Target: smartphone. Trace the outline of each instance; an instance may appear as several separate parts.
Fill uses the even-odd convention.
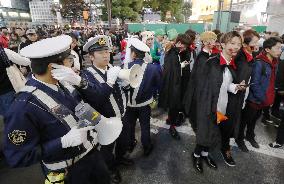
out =
[[[238,84],[241,86],[248,87],[252,85],[254,85],[254,83],[250,83],[248,84]]]

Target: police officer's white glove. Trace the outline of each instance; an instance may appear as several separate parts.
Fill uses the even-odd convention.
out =
[[[120,67],[116,66],[115,66],[111,68],[107,71],[107,83],[111,85],[114,85],[118,77],[119,73],[121,69]]]
[[[79,86],[82,79],[79,75],[75,73],[72,69],[65,66],[56,64],[52,64],[52,68],[53,68],[51,71],[53,78],[57,80],[62,82],[63,81],[67,82],[72,85]]]
[[[87,134],[88,130],[90,130],[94,129],[94,126],[87,126],[89,127],[79,128],[75,127],[71,128],[71,129],[67,134],[62,137],[61,138],[62,148],[74,147],[82,144],[87,141]]]
[[[181,64],[181,68],[183,68],[187,66],[189,64],[191,64],[187,61],[183,61]]]

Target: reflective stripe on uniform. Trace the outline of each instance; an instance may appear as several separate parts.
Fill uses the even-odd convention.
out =
[[[31,93],[39,100],[43,103],[51,110],[54,108],[58,107],[59,105],[58,103],[54,101],[51,97],[44,92],[38,89]],[[70,114],[66,116],[62,119],[68,124],[68,126],[71,128],[75,126],[77,126],[77,122],[71,114]]]
[[[138,93],[141,86],[141,83],[140,86],[134,89],[134,91],[132,97],[130,97],[132,100],[132,104],[129,100],[128,106],[134,106],[138,105],[136,103],[136,98]],[[143,75],[142,76],[142,80],[141,80],[142,82],[144,78],[144,74],[147,67],[147,64],[145,63],[143,63],[141,69],[142,67],[142,71]]]
[[[134,105],[132,104],[128,104],[129,107],[141,107],[151,104],[153,101],[153,96],[152,98],[142,103]]]
[[[86,151],[72,159],[65,160],[60,162],[52,163],[51,164],[43,162],[43,163],[47,169],[54,171],[54,170],[58,170],[66,168],[70,166],[78,161],[90,152],[97,143],[97,138],[94,138],[92,142],[92,143],[88,141],[83,144],[86,149]]]
[[[93,131],[90,131],[90,136],[93,138],[91,142],[87,140],[87,141],[83,143],[84,148],[85,146],[86,151],[83,153],[77,156],[73,159],[71,159],[63,161],[50,164],[47,164],[43,162],[46,167],[50,170],[57,170],[65,168],[71,165],[79,160],[85,156],[88,152],[92,150],[94,146],[98,143],[97,138],[97,133]],[[51,98],[51,97],[44,92],[32,86],[26,86],[20,90],[22,91],[20,92],[26,92],[31,93],[39,100],[49,108],[49,110],[50,110],[55,107],[59,106],[60,105]],[[69,114],[63,118],[62,119],[67,123],[70,128],[77,126],[77,122],[73,116],[72,114]]]
[[[116,117],[121,117],[121,114],[119,108],[115,99],[113,95],[114,94],[111,94],[109,99],[113,109],[115,113]],[[87,70],[93,74],[94,78],[100,82],[101,83],[106,83],[104,79],[103,79],[101,75],[100,75],[91,67],[90,66]]]

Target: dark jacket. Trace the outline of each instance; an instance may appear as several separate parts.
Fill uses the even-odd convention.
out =
[[[185,93],[186,90],[191,76],[191,73],[190,64],[186,66],[182,69],[182,73],[181,80],[182,80],[181,89],[182,92],[181,93],[182,98],[184,97]],[[195,50],[187,48],[186,50],[180,53],[180,62],[187,61],[190,63],[194,63],[196,60],[196,54]],[[192,59],[193,57],[193,61]]]
[[[174,47],[173,47],[166,53],[164,61],[164,67],[162,79],[162,86],[160,92],[159,106],[165,109],[170,108],[174,108],[178,109],[181,108],[181,67],[178,48]]]
[[[219,128],[217,125],[217,114],[216,116],[218,99],[219,99],[220,89],[223,82],[223,73],[226,66],[230,70],[234,81],[235,75],[235,71],[232,66],[220,65],[220,55],[218,54],[207,61],[204,67],[204,73],[205,75],[200,78],[196,93],[199,94],[197,100],[197,114],[196,118],[197,126],[196,140],[199,145],[210,147],[216,147],[220,142],[220,135]]]
[[[251,79],[251,83],[253,83],[250,88],[250,92],[248,98],[249,101],[263,106],[268,106],[272,104],[273,103],[274,95],[274,87],[275,83],[276,71],[277,60],[275,59],[271,62],[266,56],[264,52],[262,52],[256,57],[256,61],[254,62],[253,67]]]
[[[233,126],[234,132],[234,134],[235,138],[238,134],[239,126],[241,118],[241,113],[244,101],[246,91],[240,91],[236,94],[234,94],[228,93],[228,101],[226,115],[228,118],[227,123]],[[241,49],[237,55],[234,60],[237,68],[236,73],[236,77],[234,83],[238,84],[242,82],[244,80],[246,84],[248,84],[251,77],[252,67],[254,60],[252,56],[247,53],[244,49]]]

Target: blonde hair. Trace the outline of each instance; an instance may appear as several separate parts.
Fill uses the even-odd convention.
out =
[[[203,32],[200,36],[200,39],[202,42],[212,40],[217,40],[217,36],[214,32],[210,31],[205,31],[207,32]]]

